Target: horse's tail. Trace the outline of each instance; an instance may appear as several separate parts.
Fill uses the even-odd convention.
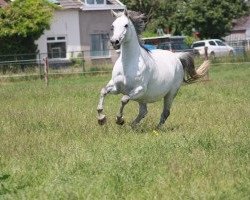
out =
[[[191,83],[203,77],[207,74],[208,71],[210,66],[210,62],[209,60],[205,60],[201,65],[201,66],[196,69],[195,69],[193,56],[191,53],[185,52],[183,53],[178,53],[178,57],[180,60],[183,66],[185,73],[186,71],[187,77],[185,78],[184,76],[184,82],[189,83]]]

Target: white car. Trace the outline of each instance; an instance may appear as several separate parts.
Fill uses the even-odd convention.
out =
[[[205,54],[205,47],[209,48],[208,49],[208,56],[212,57],[227,56],[231,56],[235,54],[234,48],[228,45],[222,41],[218,39],[208,39],[210,40],[205,40],[197,41],[192,44],[192,47],[193,49],[198,51],[200,56]]]

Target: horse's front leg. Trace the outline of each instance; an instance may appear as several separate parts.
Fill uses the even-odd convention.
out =
[[[119,125],[123,125],[125,121],[124,120],[123,116],[123,112],[125,105],[129,102],[130,98],[128,95],[124,95],[121,100],[121,108],[120,106],[119,113],[117,115],[116,119],[116,123]]]
[[[116,87],[113,82],[111,79],[107,85],[105,85],[107,86],[101,89],[99,102],[97,107],[98,117],[98,122],[100,125],[104,125],[106,122],[106,117],[103,113],[103,111],[104,99],[107,94],[112,93],[114,94],[118,92],[117,91]]]
[[[146,89],[146,87],[140,86],[137,87],[131,91],[128,95],[124,95],[121,100],[121,106],[119,110],[119,113],[117,114],[116,121],[117,124],[122,125],[124,124],[123,111],[125,106],[129,101],[130,100],[135,100],[139,98],[145,93]]]

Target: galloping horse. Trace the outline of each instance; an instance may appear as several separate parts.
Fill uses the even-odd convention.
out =
[[[175,53],[164,50],[155,50],[149,51],[143,48],[138,37],[139,33],[142,31],[143,25],[142,15],[136,15],[132,12],[125,11],[121,13],[116,13],[112,11],[116,19],[112,24],[113,34],[110,40],[114,49],[121,49],[120,55],[114,66],[111,79],[106,86],[101,90],[99,103],[97,108],[98,114],[98,121],[101,126],[106,122],[106,117],[103,113],[103,106],[105,96],[110,93],[115,94],[123,94],[121,101],[121,106],[116,118],[116,123],[120,125],[124,124],[123,111],[126,104],[131,100],[133,100],[139,103],[139,114],[132,123],[132,127],[140,122],[147,114],[147,103],[150,103],[158,101],[163,98],[164,100],[164,105],[158,126],[158,128],[163,125],[170,114],[170,109],[173,101],[183,81],[190,83],[204,76],[208,70],[210,62],[206,61],[197,69],[195,70],[193,56],[189,53]],[[185,74],[187,74],[189,78],[185,80]]]

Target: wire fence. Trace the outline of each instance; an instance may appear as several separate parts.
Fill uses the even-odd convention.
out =
[[[113,50],[109,50],[109,54],[103,56],[102,52],[95,54],[100,56],[90,56],[93,54],[89,51],[82,51],[66,52],[64,57],[57,56],[51,57],[51,55],[46,53],[30,54],[3,55],[0,55],[0,79],[3,80],[10,79],[10,80],[23,78],[26,79],[32,79],[43,78],[45,74],[44,70],[45,64],[44,58],[45,60],[47,57],[47,63],[49,67],[48,71],[50,75],[59,76],[76,74],[103,73],[110,72],[112,69],[114,61],[119,57],[117,52]]]
[[[113,67],[115,61],[118,57],[119,53],[112,49],[107,52],[103,53],[104,52],[95,52],[94,55],[92,51],[71,52],[67,52],[63,55],[66,55],[65,58],[51,57],[52,56],[44,53],[32,54],[4,55],[0,55],[0,80],[20,78],[22,77],[25,79],[31,78],[33,79],[42,78],[46,75],[44,70],[45,64],[44,59],[48,58],[47,62],[49,67],[48,72],[51,75],[58,76],[78,74],[83,74],[106,73],[111,71]],[[250,53],[244,46],[239,46],[235,54],[230,56],[215,57],[212,59],[212,63],[229,63],[246,62],[250,62]],[[195,58],[198,63],[205,59],[204,57],[200,57],[196,56]]]

